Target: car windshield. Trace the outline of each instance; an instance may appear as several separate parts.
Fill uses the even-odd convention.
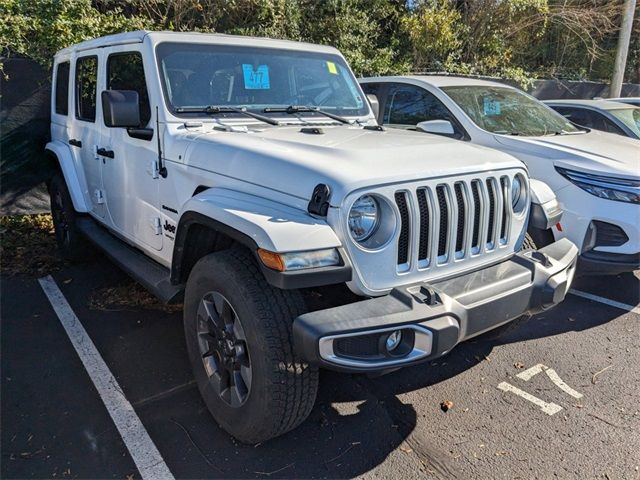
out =
[[[639,136],[640,136],[640,108],[637,107],[633,108],[625,108],[609,110],[609,113],[616,117]]]
[[[493,133],[514,135],[533,136],[568,134],[580,132],[575,126],[562,116],[531,96],[510,88],[489,86],[452,86],[441,88],[452,100],[460,106],[476,125],[485,130]]]
[[[156,50],[165,98],[172,111],[189,116],[210,114],[213,110],[198,112],[196,107],[216,106],[245,108],[250,111],[262,113],[267,108],[285,108],[293,105],[320,109],[340,116],[362,116],[370,114],[359,86],[343,59],[337,55],[325,53],[239,46],[226,46],[214,44],[160,43]],[[287,112],[269,113],[270,117],[287,115]],[[303,116],[317,116],[316,112],[304,111]],[[232,116],[239,114],[232,112],[225,115]]]

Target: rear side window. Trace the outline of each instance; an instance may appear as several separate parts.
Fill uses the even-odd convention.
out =
[[[96,114],[97,78],[97,73],[98,61],[96,56],[80,57],[76,62],[76,115],[78,119],[86,121],[94,122]]]
[[[414,126],[421,121],[434,120],[439,119],[452,121],[453,119],[445,106],[432,94],[420,88],[408,85],[406,86],[402,85],[394,88],[389,93],[385,107],[384,124],[391,124],[409,126]]]
[[[136,52],[129,52],[109,55],[107,65],[107,89],[112,90],[132,90],[138,93],[139,99],[141,126],[147,125],[150,119],[150,106],[143,65],[142,56]]]
[[[69,82],[70,64],[69,61],[57,64],[55,87],[55,113],[62,115],[68,115],[68,100]]]

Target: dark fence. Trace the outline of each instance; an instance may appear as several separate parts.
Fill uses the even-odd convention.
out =
[[[51,175],[43,156],[43,151],[50,134],[49,116],[50,86],[49,73],[35,62],[28,59],[18,58],[0,59],[4,68],[4,76],[0,75],[0,214],[39,212],[48,210],[48,199],[43,183]]]
[[[0,77],[0,214],[40,212],[48,210],[48,197],[43,183],[51,174],[42,153],[49,136],[50,73],[31,60],[22,58],[0,59],[4,66],[4,72],[9,78]],[[608,85],[603,83],[547,80],[535,81],[531,94],[541,99],[562,98],[591,98],[599,96],[608,97]],[[640,84],[624,84],[623,89],[623,96],[640,96]]]

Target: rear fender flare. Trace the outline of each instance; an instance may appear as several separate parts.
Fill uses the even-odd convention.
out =
[[[86,213],[90,211],[86,202],[77,169],[69,146],[59,140],[48,142],[45,148],[45,152],[56,159],[64,178],[71,197],[74,209],[78,212]]]

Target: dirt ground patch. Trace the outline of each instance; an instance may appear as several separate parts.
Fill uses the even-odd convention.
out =
[[[114,287],[108,287],[95,289],[91,294],[88,300],[89,309],[98,310],[114,311],[144,309],[147,310],[158,310],[171,313],[182,310],[182,305],[165,305],[152,295],[139,284],[132,280],[128,279],[119,285]]]
[[[33,215],[16,215],[0,217],[0,263],[2,273],[10,275],[23,274],[34,276],[41,276],[58,270],[67,264],[58,253],[54,232],[53,222],[50,214],[35,214]]]

